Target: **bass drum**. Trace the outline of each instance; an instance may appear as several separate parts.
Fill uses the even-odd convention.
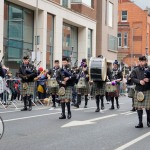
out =
[[[105,57],[101,58],[97,57],[98,58],[91,58],[89,64],[89,70],[90,80],[95,81],[105,81],[107,77],[107,62]]]

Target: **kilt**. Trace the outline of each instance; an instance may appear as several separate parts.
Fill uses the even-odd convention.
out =
[[[66,87],[65,91],[65,95],[61,96],[60,97],[61,102],[63,100],[67,100],[71,101],[72,97],[72,88],[73,87],[70,86]]]
[[[141,108],[150,109],[150,90],[146,90],[148,91],[143,91],[144,97],[145,97],[143,101],[141,102],[140,103],[137,99],[137,95],[138,91],[135,91],[134,100],[134,107],[138,109],[143,109]]]
[[[133,88],[129,88],[128,91],[128,97],[130,98],[134,98],[135,90]]]
[[[86,95],[88,95],[90,90],[89,88],[89,84],[87,83],[86,83],[86,88],[76,88],[77,94]]]
[[[53,94],[57,94],[58,93],[58,89],[60,88],[56,87],[54,88],[48,87],[48,93]]]
[[[28,82],[27,85],[28,83],[28,87],[25,91],[23,88],[23,84],[21,81],[20,89],[20,93],[22,96],[27,95],[34,95],[35,86],[35,82]]]
[[[104,96],[105,94],[105,87],[106,83],[104,82],[100,84],[99,82],[94,82],[92,86],[94,87],[92,87],[93,89],[93,94],[94,96],[99,95]]]
[[[108,96],[113,97],[119,97],[120,91],[120,85],[118,83],[116,86],[117,90],[114,92],[108,92]]]

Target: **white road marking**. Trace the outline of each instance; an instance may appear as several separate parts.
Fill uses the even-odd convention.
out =
[[[19,109],[16,109],[12,111],[6,111],[0,112],[0,114],[11,113],[15,112],[19,112],[21,108],[17,108]],[[37,110],[42,110],[49,109],[49,107],[44,107],[40,108],[36,108],[32,109],[32,111]]]
[[[14,121],[27,119],[40,117],[52,115],[59,114],[62,112],[56,112],[54,113],[45,114],[39,115],[31,116],[19,118],[10,119],[6,120],[2,120],[5,122],[9,122]]]
[[[138,112],[130,112],[132,113],[124,114],[128,116],[129,115],[131,115],[136,113]]]
[[[150,136],[150,132],[147,133],[129,142],[124,145],[123,145],[120,147],[114,150],[123,150],[138,142],[147,137]]]
[[[126,111],[128,112],[121,113],[119,114],[123,114],[123,115],[131,113],[131,111]]]
[[[114,115],[110,115],[96,118],[88,120],[82,121],[71,121],[71,122],[66,124],[60,127],[64,128],[67,127],[80,126],[92,124],[95,124],[94,120],[95,121],[96,121],[104,119],[114,117],[119,115],[116,114],[112,114]]]

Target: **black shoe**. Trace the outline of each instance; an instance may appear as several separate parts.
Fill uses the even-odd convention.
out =
[[[67,118],[70,119],[71,119],[72,115],[71,116],[71,112],[69,113],[68,114]]]
[[[79,108],[79,105],[77,104],[75,104],[74,107]]]
[[[147,126],[150,127],[150,122],[147,122]]]
[[[136,127],[135,125],[135,128],[143,128],[143,123],[142,123],[140,125],[139,123]]]
[[[121,106],[117,105],[117,109],[121,108],[119,107]]]
[[[100,110],[98,107],[95,111],[95,112],[99,112]]]
[[[56,105],[53,104],[52,107],[56,108]]]
[[[32,109],[32,107],[29,107],[28,111],[31,111]]]
[[[27,111],[27,108],[23,108],[23,109],[20,110],[22,111]]]
[[[114,107],[114,106],[111,106],[110,110],[116,109]]]
[[[133,108],[129,111],[133,111],[133,112],[137,110],[134,108]]]
[[[103,106],[101,106],[101,109],[104,110],[106,108]]]
[[[84,108],[87,108],[87,105],[85,105]]]
[[[61,115],[63,116],[59,117],[59,119],[66,119],[66,116],[65,115]]]

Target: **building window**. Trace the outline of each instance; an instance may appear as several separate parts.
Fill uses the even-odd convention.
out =
[[[72,3],[82,3],[87,5],[88,6],[93,8],[94,7],[93,3],[94,5],[93,0],[71,0]]]
[[[124,34],[124,47],[128,47],[128,33],[126,31]]]
[[[71,59],[71,64],[73,65],[77,62],[78,58],[78,28],[74,26],[64,23],[63,26],[63,43],[62,41],[63,45],[63,51],[62,53],[63,57],[67,57]]]
[[[120,33],[118,33],[118,47],[122,47],[122,34]]]
[[[12,69],[18,69],[19,65],[20,65],[21,59],[23,55],[29,55],[31,54],[33,50],[33,46],[34,22],[34,12],[30,10],[16,5],[8,2],[5,2],[4,9],[4,51],[5,57],[4,61],[5,65],[11,68]]]
[[[127,20],[127,11],[122,11],[122,22],[126,22]]]
[[[53,57],[54,43],[54,16],[50,14],[47,14],[47,44],[46,59],[46,68],[48,69],[53,67]]]
[[[88,63],[89,61],[92,56],[92,30],[90,29],[88,29]]]
[[[110,1],[108,4],[108,21],[107,22],[109,27],[113,27],[113,5]]]
[[[70,0],[61,0],[62,2],[62,6],[68,8],[70,8]]]
[[[112,35],[108,35],[108,50],[115,51],[117,52],[118,47],[117,46],[117,37],[116,37]]]

